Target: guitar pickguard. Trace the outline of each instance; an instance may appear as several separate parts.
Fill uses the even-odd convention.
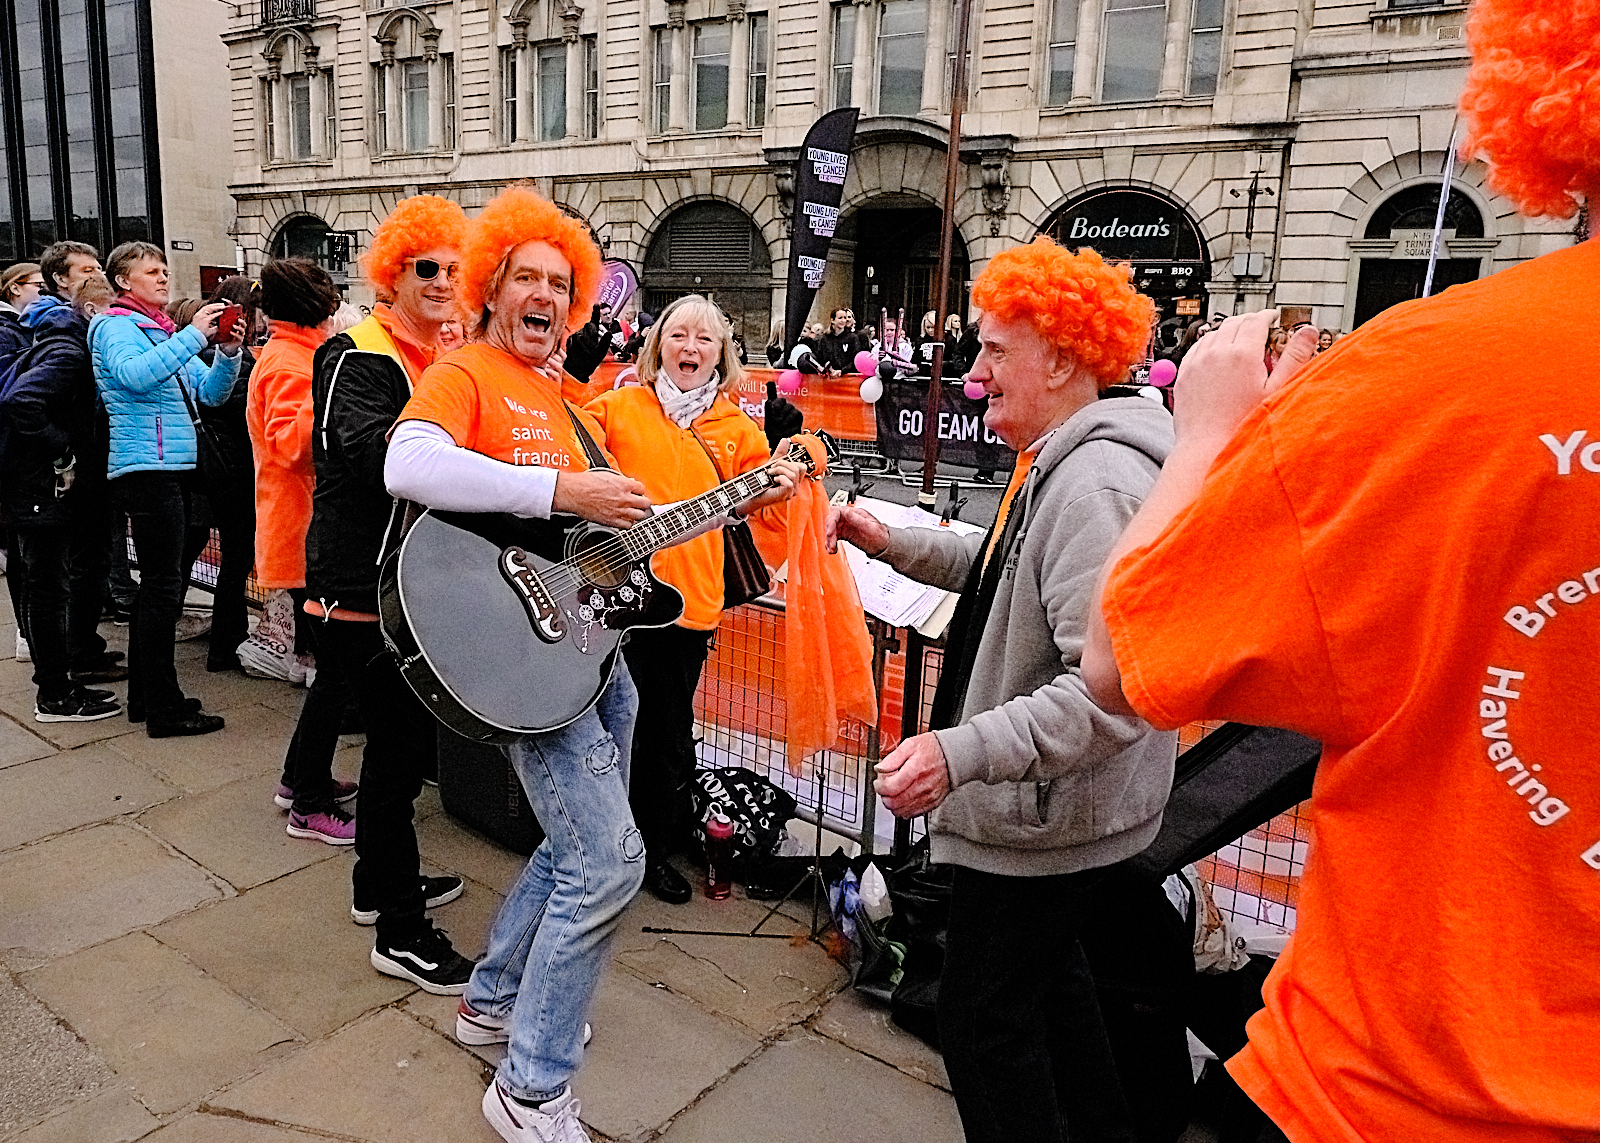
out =
[[[563,606],[563,611],[575,627],[574,643],[583,654],[591,653],[590,632],[597,625],[606,630],[624,629],[627,618],[644,611],[652,592],[651,579],[639,565],[630,569],[625,581],[612,589],[593,585],[571,597],[577,601],[576,611]]]

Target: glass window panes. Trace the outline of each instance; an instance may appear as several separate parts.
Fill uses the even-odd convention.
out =
[[[383,152],[391,149],[390,119],[388,109],[388,69],[382,66],[372,69],[373,101],[378,151]],[[271,134],[270,127],[271,103],[270,98],[267,103],[269,122],[268,138]]]
[[[104,12],[113,146],[113,161],[117,217],[112,236],[112,243],[134,240],[150,240],[152,233],[146,178],[139,33],[135,0],[105,0]]]
[[[17,60],[21,101],[22,144],[25,185],[25,205],[29,218],[28,249],[40,250],[57,239],[54,221],[55,214],[50,172],[51,157],[47,123],[44,53],[38,6],[24,3],[16,7]]]
[[[853,3],[834,8],[833,15],[833,52],[832,56],[833,104],[835,108],[849,106],[852,100],[852,65],[857,27],[857,9]]]
[[[440,56],[440,72],[443,86],[442,101],[443,105],[442,124],[443,132],[442,145],[447,149],[454,149],[456,136],[456,107],[455,78],[453,66],[453,56]]]
[[[1047,67],[1046,104],[1052,106],[1062,106],[1068,103],[1071,97],[1075,71],[1076,42],[1080,0],[1054,0],[1052,7],[1050,39],[1047,55]]]
[[[303,75],[285,77],[283,81],[287,86],[290,138],[290,154],[295,158],[308,158],[311,154],[310,77]]]
[[[748,107],[746,117],[747,126],[762,127],[765,123],[767,100],[769,18],[764,14],[751,14],[749,18],[749,78],[747,88]]]
[[[87,17],[84,0],[60,0],[57,8],[61,65],[60,73],[67,147],[67,172],[69,183],[68,225],[66,237],[95,244],[99,241],[99,195]]]
[[[670,87],[672,67],[671,50],[671,33],[669,29],[657,28],[653,37],[653,96],[653,127],[656,133],[666,133],[670,124]]]
[[[517,63],[517,50],[513,48],[503,48],[500,54],[501,118],[501,139],[508,143],[517,141],[518,90]]]
[[[409,151],[426,151],[429,146],[428,120],[429,114],[429,99],[428,64],[422,60],[405,60],[397,65],[401,71],[401,94],[405,149]]]
[[[547,141],[559,140],[566,135],[566,51],[563,43],[541,44],[536,48],[539,140]]]
[[[584,125],[583,134],[585,138],[597,138],[600,114],[599,85],[599,68],[597,39],[593,36],[583,38],[584,76]]]
[[[720,129],[726,126],[728,114],[728,97],[731,36],[729,25],[723,21],[694,25],[693,32],[693,85],[694,129],[698,131]]]
[[[878,43],[879,51],[879,75],[878,114],[916,116],[921,109],[928,0],[886,0],[881,9]]]
[[[18,258],[21,253],[12,212],[10,170],[10,153],[5,133],[0,130],[0,258],[8,261]],[[5,106],[10,97],[4,86],[0,84],[0,124],[5,121]]]
[[[1187,93],[1191,96],[1210,96],[1216,93],[1220,63],[1223,20],[1224,0],[1194,0],[1191,22],[1191,31],[1188,67]]]
[[[1102,99],[1109,102],[1154,99],[1158,93],[1165,45],[1166,6],[1164,0],[1107,0],[1104,29],[1104,57],[1102,79]]]

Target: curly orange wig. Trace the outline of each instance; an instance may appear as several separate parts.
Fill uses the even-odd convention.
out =
[[[971,302],[985,314],[1003,321],[1025,320],[1060,351],[1086,367],[1104,387],[1122,379],[1128,368],[1144,356],[1154,310],[1153,303],[1130,287],[1131,269],[1109,265],[1093,249],[1083,248],[1076,255],[1042,235],[1027,245],[1008,249],[993,257],[974,283]]]
[[[460,248],[465,240],[469,225],[464,212],[459,204],[436,195],[418,195],[400,201],[377,228],[370,248],[361,258],[362,273],[382,296],[391,297],[407,258],[438,247]]]
[[[1571,217],[1578,207],[1573,193],[1588,195],[1600,190],[1600,0],[1476,0],[1467,23],[1473,61],[1459,105],[1470,127],[1461,152],[1467,157],[1485,153],[1490,163],[1489,184],[1531,216]]]
[[[461,299],[468,313],[481,314],[486,296],[497,288],[496,276],[514,248],[530,241],[544,241],[557,249],[573,267],[573,285],[568,317],[569,332],[583,325],[597,296],[603,272],[600,253],[584,225],[523,184],[513,184],[496,196],[473,221],[463,252]]]

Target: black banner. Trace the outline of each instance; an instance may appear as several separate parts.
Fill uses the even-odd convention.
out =
[[[982,423],[988,399],[974,400],[966,397],[959,384],[941,384],[938,433],[940,462],[987,471],[1008,472],[1014,467],[1016,454]],[[916,378],[885,380],[883,395],[875,406],[878,450],[886,457],[898,461],[923,461],[927,381]]]
[[[804,325],[826,269],[828,253],[836,226],[859,110],[848,106],[819,117],[807,133],[796,164],[793,216],[787,289],[785,360],[804,331]]]

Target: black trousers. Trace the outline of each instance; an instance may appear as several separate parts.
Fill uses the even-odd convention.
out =
[[[303,814],[327,810],[333,803],[332,757],[336,749],[345,709],[350,699],[350,688],[344,671],[323,669],[321,647],[322,622],[304,612],[302,606],[307,596],[305,589],[290,589],[296,611],[297,647],[303,639],[306,653],[318,656],[318,671],[302,707],[295,732],[286,753],[282,783],[293,789],[294,811]]]
[[[246,480],[238,483],[220,483],[207,491],[212,521],[218,535],[220,559],[213,599],[208,661],[211,666],[227,664],[236,659],[236,649],[248,636],[246,586],[254,561],[255,507],[253,484]]]
[[[26,625],[34,666],[33,679],[40,701],[57,701],[72,693],[69,671],[94,668],[107,648],[97,630],[105,589],[108,555],[104,539],[109,513],[109,491],[103,482],[75,488],[60,524],[18,527],[14,532],[13,559],[17,580],[25,586]]]
[[[651,859],[660,859],[681,851],[690,843],[692,805],[689,788],[696,762],[693,734],[693,702],[714,632],[672,627],[634,630],[622,650],[639,695],[639,709],[634,733],[629,803]]]
[[[15,526],[5,526],[4,535],[8,556],[6,572],[7,587],[19,633],[24,641],[31,641],[27,626],[27,602],[26,571]]]
[[[1133,1143],[1133,1119],[1119,1079],[1089,964],[1079,940],[1086,898],[1106,875],[1103,869],[1050,877],[1002,877],[957,866],[954,871],[946,957],[939,990],[938,1023],[940,1043],[968,1143]]]
[[[177,680],[174,657],[175,626],[181,611],[186,574],[185,555],[191,556],[187,524],[188,510],[185,491],[188,473],[155,471],[130,473],[112,480],[114,504],[129,516],[141,575],[131,621],[128,657],[129,675],[128,706],[142,711],[153,721],[179,716],[185,698]]]
[[[436,766],[436,722],[401,678],[394,654],[384,645],[378,623],[331,620],[318,625],[318,684],[324,671],[336,672],[357,703],[367,727],[356,825],[357,862],[353,870],[354,898],[363,909],[378,909],[377,936],[380,941],[400,940],[424,922],[425,903],[420,886],[420,862],[414,822],[414,804],[426,775]]]

